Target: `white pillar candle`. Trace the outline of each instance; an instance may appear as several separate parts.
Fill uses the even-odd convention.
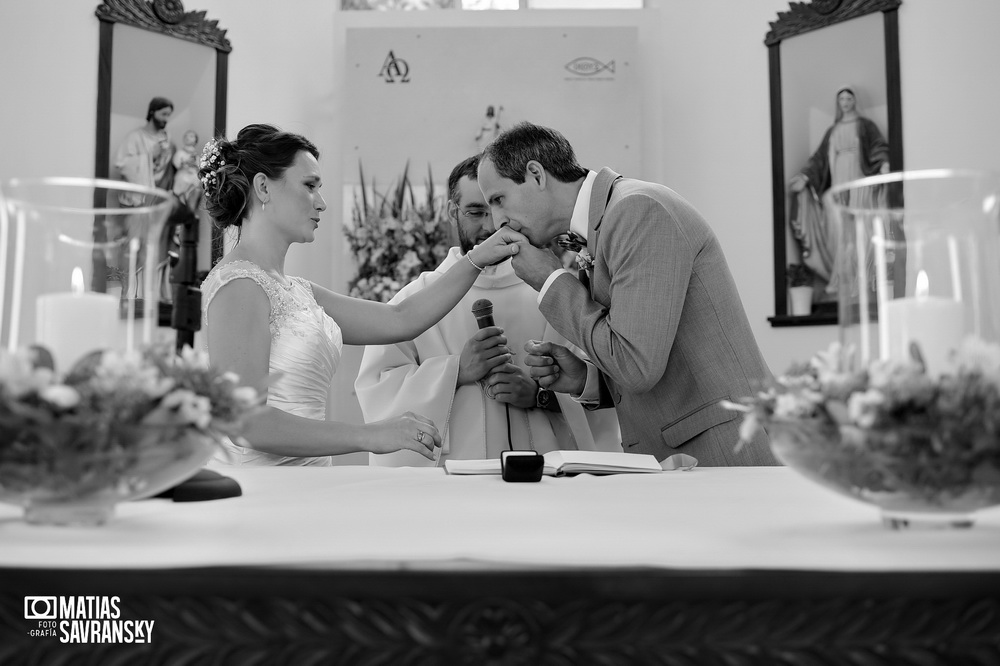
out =
[[[36,343],[48,349],[52,353],[58,372],[67,373],[85,355],[96,350],[117,348],[119,334],[118,299],[111,295],[84,291],[82,270],[78,267],[73,270],[71,292],[44,294],[36,299]]]
[[[936,378],[947,371],[951,364],[948,357],[960,346],[964,333],[963,304],[951,299],[929,296],[926,272],[920,271],[917,277],[915,296],[887,301],[886,310],[890,342],[890,359],[895,360],[908,360],[910,343],[918,342],[928,375]]]

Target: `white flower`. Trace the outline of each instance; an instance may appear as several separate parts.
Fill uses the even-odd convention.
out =
[[[852,393],[848,400],[848,415],[852,422],[863,428],[869,428],[873,426],[877,419],[879,407],[886,401],[882,392],[870,387],[867,391]]]
[[[926,378],[923,367],[916,362],[908,360],[909,361],[874,361],[869,367],[869,386],[877,388],[884,388],[894,385],[912,385]]]
[[[807,396],[794,393],[779,393],[776,398],[774,410],[775,417],[788,419],[806,417],[810,416],[814,410],[814,403],[809,400]]]
[[[181,351],[180,358],[184,366],[195,369],[206,370],[210,368],[209,356],[207,350],[195,350],[189,346],[185,346]],[[174,358],[176,363],[176,356]]]
[[[405,275],[413,271],[413,272],[421,266],[421,260],[415,251],[409,250],[404,255],[397,266],[398,272]]]
[[[741,423],[739,430],[739,442],[736,448],[736,452],[739,452],[743,444],[752,440],[759,427],[759,422],[756,412],[751,411],[747,413]]]
[[[257,404],[259,399],[257,391],[253,387],[247,386],[242,386],[234,389],[232,395],[235,402],[242,407],[249,407]]]
[[[1000,346],[989,343],[981,339],[970,336],[965,339],[959,349],[955,359],[958,369],[968,371],[979,371],[994,384],[1000,385]]]
[[[42,399],[51,404],[61,409],[69,409],[76,406],[80,401],[80,395],[74,388],[60,384],[48,386],[42,389],[39,394]]]
[[[159,398],[172,389],[175,381],[171,378],[162,376],[159,370],[154,366],[147,364],[141,353],[137,351],[122,353],[108,350],[102,356],[101,361],[95,370],[95,375],[92,381],[93,385],[103,392],[137,392],[152,398]]]
[[[0,387],[12,397],[17,399],[31,393],[37,393],[52,382],[52,371],[47,368],[34,368],[32,360],[32,351],[20,349],[12,353],[5,350],[0,349]]]
[[[816,370],[818,375],[822,378],[826,374],[838,374],[842,372],[842,368],[850,366],[850,361],[854,354],[854,350],[853,346],[842,346],[840,342],[836,341],[829,345],[827,349],[816,353],[809,361],[810,366]]]
[[[199,428],[204,429],[208,427],[211,421],[210,400],[206,397],[198,395],[186,389],[178,389],[166,395],[161,402],[161,408],[174,411],[180,418],[182,422],[192,424]]]

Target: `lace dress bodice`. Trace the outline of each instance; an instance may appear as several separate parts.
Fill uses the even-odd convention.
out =
[[[340,361],[343,344],[341,329],[316,301],[310,282],[301,278],[291,277],[289,286],[283,285],[254,263],[244,260],[235,260],[216,266],[202,283],[203,301],[203,320],[206,330],[211,324],[208,314],[211,301],[222,287],[235,279],[251,279],[263,289],[269,300],[271,308],[269,322],[271,341],[269,368],[270,376],[267,404],[292,414],[312,419],[325,420],[327,403],[332,380]],[[238,465],[331,465],[330,457],[291,457],[268,454],[227,442],[217,461]]]

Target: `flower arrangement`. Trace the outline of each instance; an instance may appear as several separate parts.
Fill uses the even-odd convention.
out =
[[[812,270],[807,265],[800,263],[791,263],[786,268],[786,276],[790,287],[809,286],[813,285],[815,275]]]
[[[360,201],[356,191],[350,225],[345,224],[343,230],[358,265],[357,275],[348,283],[349,295],[386,303],[403,287],[424,271],[433,270],[444,258],[453,244],[452,227],[447,217],[446,197],[435,196],[431,172],[429,167],[426,183],[426,198],[417,202],[409,179],[408,162],[399,180],[383,194],[378,192],[373,178],[371,186],[371,201],[360,164]]]
[[[88,356],[63,378],[41,363],[39,348],[0,352],[0,496],[39,490],[85,493],[122,480],[122,474],[135,468],[137,462],[152,451],[161,465],[184,456],[185,433],[214,438],[224,435],[237,436],[245,418],[260,406],[255,389],[240,385],[234,373],[223,373],[209,366],[207,355],[187,348],[179,355],[165,345],[129,353],[107,351]]]
[[[817,481],[861,499],[882,504],[895,502],[928,510],[966,510],[1000,502],[1000,346],[968,337],[954,356],[954,371],[935,378],[927,374],[918,346],[911,347],[911,358],[904,361],[879,361],[853,372],[853,350],[835,343],[805,364],[799,364],[754,397],[724,405],[746,413],[741,428],[741,443],[747,441],[760,426],[767,429],[777,457]]]

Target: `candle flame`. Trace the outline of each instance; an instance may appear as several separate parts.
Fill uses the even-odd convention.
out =
[[[80,267],[75,267],[72,272],[71,281],[71,292],[74,294],[82,294],[84,291],[84,281],[83,272]]]
[[[985,214],[989,214],[996,208],[998,203],[998,199],[996,195],[989,195],[984,199],[983,206],[983,211]]]
[[[925,270],[920,270],[916,278],[915,287],[915,297],[919,300],[927,300],[929,293],[929,280]]]

